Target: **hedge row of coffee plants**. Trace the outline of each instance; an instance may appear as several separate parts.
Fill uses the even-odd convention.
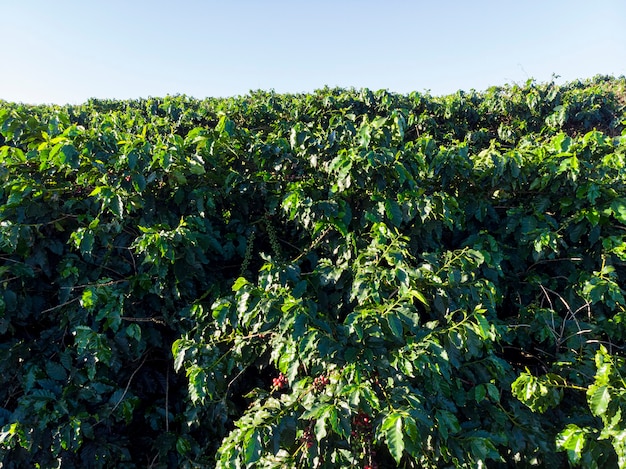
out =
[[[0,101],[0,467],[137,468],[256,467],[377,468],[626,466],[626,186],[626,79],[599,76],[592,80],[563,84],[530,82],[444,96],[326,88],[310,94],[286,95],[261,91],[237,98],[197,100],[182,96],[130,101],[93,100],[78,106],[30,106]]]

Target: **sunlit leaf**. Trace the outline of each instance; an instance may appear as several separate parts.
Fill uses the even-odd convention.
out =
[[[611,400],[610,392],[607,386],[591,386],[587,392],[589,406],[593,414],[597,416],[601,416],[605,414],[607,410],[609,404]]]
[[[396,414],[395,413],[387,416],[381,424],[381,430],[384,435],[390,452],[397,464],[399,464],[403,454],[405,445],[404,444],[404,440],[402,419],[400,414]]]

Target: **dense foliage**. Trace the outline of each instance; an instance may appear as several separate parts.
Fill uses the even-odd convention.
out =
[[[399,95],[383,91],[328,89],[298,96],[261,92],[230,99],[196,100],[181,96],[131,101],[91,101],[79,106],[28,106],[0,101],[0,467],[329,467],[518,467],[543,466],[626,467],[626,299],[626,80],[599,76],[586,82],[514,85],[439,97],[418,93]]]

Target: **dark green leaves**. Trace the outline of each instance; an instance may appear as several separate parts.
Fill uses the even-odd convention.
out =
[[[437,97],[415,93],[404,96],[385,91],[324,89],[304,96],[259,91],[240,98],[196,100],[182,96],[122,102],[95,99],[81,106],[27,106],[0,102],[0,455],[0,465],[55,467],[143,466],[174,467],[489,467],[494,464],[600,467],[626,466],[624,438],[626,305],[624,283],[626,254],[625,149],[623,107],[624,80],[599,78],[565,85],[529,83]]]

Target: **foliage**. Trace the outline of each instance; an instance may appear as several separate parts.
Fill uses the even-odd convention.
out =
[[[258,91],[238,98],[197,100],[182,96],[132,101],[91,101],[79,106],[31,106],[0,102],[0,464],[4,467],[476,467],[539,466],[626,467],[624,408],[626,397],[624,349],[626,308],[623,285],[626,273],[626,80],[598,77],[560,86],[535,82],[444,96],[326,88],[311,94],[287,95]]]

